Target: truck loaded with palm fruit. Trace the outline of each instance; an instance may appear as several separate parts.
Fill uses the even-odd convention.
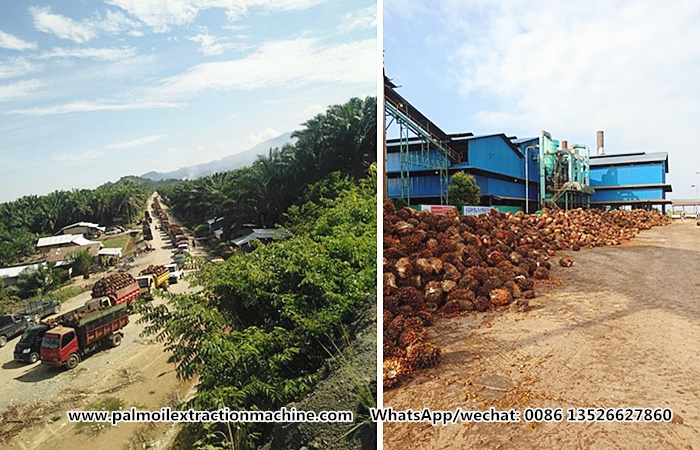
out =
[[[141,291],[138,282],[129,273],[116,273],[98,280],[94,285],[92,291],[92,297],[96,299],[103,297],[107,297],[114,304],[126,303],[129,308],[134,300],[140,297]]]
[[[142,270],[136,280],[139,284],[141,297],[148,298],[152,298],[154,290],[160,288],[166,290],[169,282],[170,274],[169,269],[162,265],[149,265],[146,269]]]
[[[117,304],[113,303],[108,296],[89,300],[85,305],[48,321],[51,328],[47,330],[41,343],[40,352],[42,363],[50,366],[57,367],[64,365],[69,369],[75,368],[86,356],[107,346],[116,347],[120,345],[123,337],[122,329],[129,323],[128,303],[123,301]]]

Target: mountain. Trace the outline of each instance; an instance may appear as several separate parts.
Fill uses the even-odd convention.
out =
[[[181,168],[177,170],[163,173],[154,171],[143,174],[141,177],[156,181],[167,179],[193,179],[210,175],[219,172],[229,171],[245,166],[249,166],[256,160],[259,155],[267,155],[270,148],[280,148],[285,144],[292,144],[296,142],[296,139],[291,137],[292,132],[288,132],[281,135],[258,144],[250,149],[212,162]]]

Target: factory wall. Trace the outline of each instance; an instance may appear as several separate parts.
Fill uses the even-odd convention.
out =
[[[591,202],[607,202],[624,201],[647,200],[655,200],[664,198],[664,193],[662,188],[648,188],[626,189],[614,189],[596,190],[595,194],[591,197]]]
[[[662,184],[666,182],[665,163],[660,162],[651,164],[608,166],[591,166],[590,179],[592,186],[619,186],[630,185],[653,184]]]
[[[524,178],[524,158],[516,153],[509,145],[502,136],[496,135],[469,139],[468,144],[468,157],[467,162],[470,166],[497,173],[514,177],[520,177]]]
[[[467,138],[466,147],[466,157],[464,162],[450,166],[449,171],[450,175],[461,170],[474,176],[477,184],[480,188],[483,195],[521,199],[525,199],[525,158],[512,148],[502,135]],[[439,176],[423,166],[411,166],[410,193],[410,198],[434,198],[440,196]],[[387,195],[391,198],[397,198],[401,196],[399,174],[401,169],[400,164],[400,155],[397,144],[393,143],[387,146],[387,172],[390,176],[387,183]],[[538,197],[538,171],[537,162],[529,158],[528,163],[528,174],[530,181],[529,197],[532,201]],[[431,156],[436,158],[440,157],[436,151],[430,150]],[[490,176],[481,171],[493,172],[501,177]],[[530,151],[531,157],[534,151]]]

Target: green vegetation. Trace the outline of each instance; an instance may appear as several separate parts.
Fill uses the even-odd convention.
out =
[[[74,275],[80,275],[87,276],[96,265],[96,259],[87,249],[83,250],[71,252],[68,256],[69,259],[72,260],[72,266]]]
[[[450,183],[448,187],[448,195],[450,203],[456,206],[460,213],[464,205],[479,205],[480,201],[480,189],[477,185],[474,178],[471,174],[467,174],[463,172],[457,172],[451,176]]]
[[[125,250],[132,238],[127,234],[123,234],[123,235],[106,238],[102,242],[105,248],[121,248]]]
[[[137,307],[147,325],[145,333],[166,344],[180,377],[199,379],[197,393],[188,406],[200,409],[228,408],[243,410],[272,410],[298,400],[314,389],[321,369],[329,356],[327,348],[340,352],[353,339],[351,326],[376,296],[376,150],[376,98],[352,99],[347,104],[334,106],[305,123],[305,129],[294,133],[298,141],[259,158],[252,166],[158,189],[179,219],[202,236],[207,231],[199,225],[211,217],[223,217],[224,241],[243,224],[253,223],[264,228],[282,224],[289,238],[264,245],[255,242],[250,253],[235,253],[224,263],[205,265],[192,281],[198,288],[196,294],[167,294],[167,306],[144,302]],[[273,424],[194,424],[188,427],[187,443],[180,442],[181,448],[257,448],[269,440]],[[349,428],[347,440],[356,432],[374,433],[363,417],[358,419],[357,427]],[[373,405],[372,393],[357,389],[358,404]]]
[[[376,293],[376,195],[372,178],[356,181],[333,174],[334,183],[323,182],[331,189],[310,188],[309,193],[326,192],[317,201],[290,208],[286,223],[291,238],[256,247],[251,253],[236,253],[226,263],[206,265],[193,282],[203,289],[198,293],[183,295],[168,294],[169,308],[164,305],[142,304],[139,309],[148,325],[145,332],[158,338],[172,353],[180,377],[188,378],[199,376],[198,392],[190,405],[203,410],[227,406],[233,410],[275,409],[300,398],[313,388],[319,370],[328,356],[326,349],[335,348],[363,307]],[[238,431],[240,448],[255,448],[269,437],[272,425],[250,424]],[[229,436],[227,428],[215,426],[208,430],[199,428],[201,445],[211,445],[215,436]]]

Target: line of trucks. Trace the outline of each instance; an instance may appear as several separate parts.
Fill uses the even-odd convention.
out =
[[[129,323],[129,315],[133,301],[141,297],[143,289],[135,278],[126,273],[118,273],[98,280],[93,287],[91,298],[84,305],[30,327],[25,330],[14,351],[14,359],[35,364],[40,358],[43,364],[55,367],[65,366],[69,369],[75,368],[84,357],[102,348],[119,346],[123,338],[123,328]],[[149,268],[159,274],[148,274],[138,278],[151,277],[154,281],[154,286],[162,286],[168,279],[169,271],[161,265],[159,269]],[[145,296],[152,295],[152,291],[148,291]]]

